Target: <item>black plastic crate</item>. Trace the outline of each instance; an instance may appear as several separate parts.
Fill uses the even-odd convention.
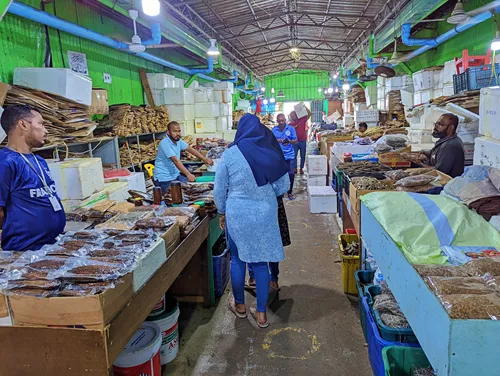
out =
[[[484,87],[495,86],[500,85],[500,64],[496,63],[495,66],[495,71],[496,75],[492,77],[492,65],[490,64],[477,67],[470,67],[463,73],[453,76],[454,92],[457,94],[466,91],[478,90]]]

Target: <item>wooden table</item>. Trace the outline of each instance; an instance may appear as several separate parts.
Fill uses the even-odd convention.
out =
[[[182,242],[153,276],[130,300],[108,325],[104,330],[93,330],[72,328],[24,327],[0,327],[1,344],[0,349],[0,374],[21,376],[30,375],[42,376],[71,375],[96,375],[100,376],[107,375],[113,363],[136,330],[144,321],[158,301],[173,284],[193,257],[200,260],[203,272],[196,277],[187,277],[191,273],[185,273],[186,278],[189,278],[190,287],[209,301],[208,270],[208,249],[207,242],[209,231],[209,219],[205,218],[189,236]]]

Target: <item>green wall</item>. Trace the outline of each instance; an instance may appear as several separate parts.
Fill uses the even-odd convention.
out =
[[[86,54],[89,74],[93,81],[93,87],[108,89],[109,104],[128,103],[136,105],[144,104],[143,91],[138,72],[139,68],[143,68],[150,72],[164,72],[186,79],[190,76],[123,52],[53,29],[49,28],[50,49],[53,67],[68,67],[68,60],[67,51],[81,52]],[[0,50],[2,55],[0,61],[0,81],[12,84],[14,67],[43,67],[46,46],[45,26],[7,13],[0,23]],[[67,20],[108,36],[125,41],[130,40],[132,33],[131,29],[111,19],[104,17],[83,5],[71,0],[56,0],[51,4],[46,5],[46,10],[60,18]],[[152,52],[170,61],[185,66],[200,64],[172,49],[162,50]],[[40,9],[40,0],[20,0],[26,4]],[[103,79],[103,73],[109,73],[112,78],[112,84],[104,84]]]
[[[285,97],[285,101],[307,101],[320,99],[324,99],[324,94],[318,92],[318,88],[328,87],[330,85],[329,80],[329,73],[325,71],[302,70],[298,72],[286,71],[278,74],[266,76],[265,81],[266,92],[270,93],[271,88],[274,88],[276,95],[281,90],[283,90]]]

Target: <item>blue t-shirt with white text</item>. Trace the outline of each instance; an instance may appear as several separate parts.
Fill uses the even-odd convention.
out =
[[[284,140],[286,139],[290,141],[299,139],[297,137],[296,131],[294,127],[287,124],[282,131],[278,125],[272,129],[273,134],[275,135],[276,139],[280,139]],[[295,156],[293,145],[290,143],[286,144],[280,143],[281,148],[284,154],[285,160],[293,160]]]
[[[15,251],[37,250],[47,244],[55,243],[57,236],[64,231],[66,220],[64,210],[55,211],[49,199],[50,195],[46,190],[39,176],[40,172],[36,159],[37,159],[41,167],[48,186],[62,207],[61,201],[57,195],[55,185],[46,162],[42,157],[29,154],[23,154],[32,164],[37,171],[37,173],[29,166],[20,154],[7,148],[3,148],[0,152],[0,205],[3,209],[5,215],[2,227],[2,250]]]

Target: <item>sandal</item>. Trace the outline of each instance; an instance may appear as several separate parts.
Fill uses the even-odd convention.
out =
[[[252,308],[254,307],[250,308],[250,313],[259,328],[264,329],[270,326],[270,322],[268,320],[264,323],[260,323],[256,315],[256,308]]]
[[[280,292],[281,288],[281,287],[278,286],[278,288],[276,288],[272,285],[270,283],[270,288],[272,292]]]
[[[244,319],[248,317],[246,310],[244,313],[237,311],[236,306],[236,302],[235,304],[234,298],[231,298],[228,306],[229,310],[235,314],[235,316],[241,319]]]
[[[256,285],[255,280],[252,284],[248,281],[246,281],[245,284],[244,288],[247,290],[251,290],[252,291],[256,290]]]

